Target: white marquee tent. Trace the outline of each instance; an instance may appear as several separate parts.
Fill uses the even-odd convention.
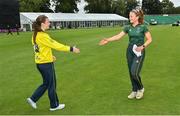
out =
[[[32,24],[36,19],[39,15],[46,15],[49,19],[51,23],[51,28],[59,29],[60,28],[75,28],[92,27],[98,27],[107,26],[124,25],[128,20],[128,19],[124,17],[120,16],[116,14],[84,14],[66,13],[30,13],[22,12],[20,13],[21,27],[25,30],[32,30]]]

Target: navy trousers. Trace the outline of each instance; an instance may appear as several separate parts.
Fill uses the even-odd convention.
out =
[[[53,108],[57,107],[59,104],[58,95],[57,97],[56,88],[56,77],[54,68],[54,64],[52,63],[47,63],[43,64],[37,64],[37,68],[41,74],[42,76],[43,82],[35,91],[31,97],[31,99],[35,102],[37,102],[40,98],[45,92],[47,89],[48,91],[48,95],[50,102],[50,107]]]

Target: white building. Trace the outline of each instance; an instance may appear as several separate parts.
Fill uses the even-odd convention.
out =
[[[66,28],[79,28],[96,27],[113,26],[119,25],[123,25],[128,22],[128,19],[124,17],[120,16],[116,14],[84,14],[66,13],[29,13],[21,12],[20,15],[21,24],[21,28],[25,31],[31,31],[32,29],[32,24],[36,19],[39,15],[46,15],[49,19],[51,23],[51,28],[55,29]]]

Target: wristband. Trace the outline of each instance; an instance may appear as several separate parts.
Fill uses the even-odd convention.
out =
[[[73,47],[70,47],[70,51],[73,52]]]
[[[143,49],[144,48],[147,46],[143,45]]]

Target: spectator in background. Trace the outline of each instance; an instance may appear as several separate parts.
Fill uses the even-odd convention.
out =
[[[13,34],[9,25],[7,25],[8,32],[7,35],[11,34],[12,36]]]

